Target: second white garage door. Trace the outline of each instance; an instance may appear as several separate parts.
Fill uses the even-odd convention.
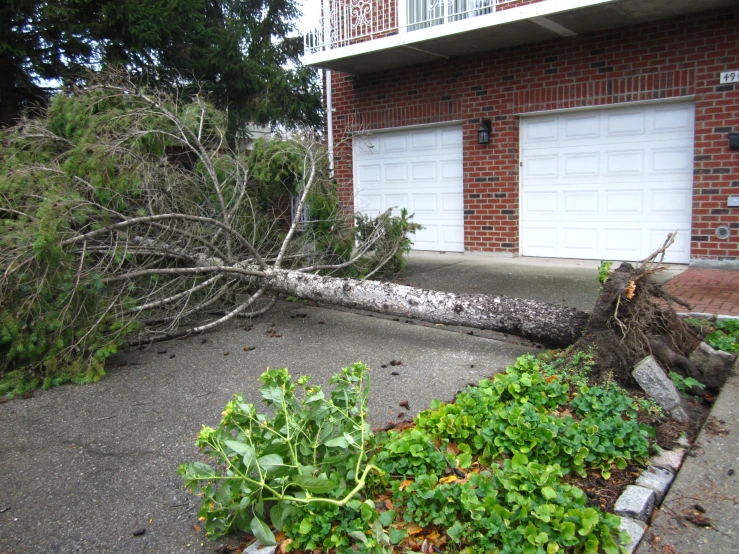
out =
[[[398,131],[383,132],[368,136],[359,136],[354,139],[354,162],[355,210],[373,216],[391,208],[405,208],[414,215],[413,221],[423,225],[424,229],[416,233],[413,239],[413,248],[417,250],[448,251],[464,251],[462,148],[462,125],[454,125]]]
[[[521,242],[523,255],[532,256],[617,260],[638,260],[663,243],[669,231],[679,231],[676,243],[669,249],[665,262],[689,263],[693,170],[694,104],[684,102],[651,104],[526,117],[521,120]]]

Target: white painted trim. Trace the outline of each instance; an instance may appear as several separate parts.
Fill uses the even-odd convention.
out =
[[[398,34],[313,53],[306,53],[303,58],[303,64],[308,65],[318,65],[329,61],[351,57],[430,40],[445,37],[513,22],[522,21],[587,7],[615,3],[621,0],[545,0],[541,2],[517,7],[431,27]],[[395,0],[400,3],[406,0]]]
[[[353,204],[352,217],[353,215],[353,224],[356,225],[356,218],[358,198],[357,177],[357,158],[358,144],[355,136],[352,136],[352,182]],[[355,246],[358,246],[358,238]]]
[[[334,170],[334,144],[333,121],[332,85],[332,70],[325,70],[325,76],[326,103],[327,129],[328,153],[331,176],[333,176]]]
[[[406,33],[407,31],[407,0],[396,0],[396,12],[397,16],[398,30],[399,34]],[[386,0],[391,1],[393,0]]]
[[[411,130],[421,128],[425,128],[443,126],[448,126],[464,124],[464,120],[460,119],[430,123],[408,125],[404,125],[373,130],[350,131],[348,134],[352,136],[361,135],[369,135],[397,131],[406,129]]]
[[[568,108],[564,108],[552,110],[541,110],[529,112],[520,112],[513,115],[520,118],[550,115],[556,115],[571,112],[580,112],[596,110],[611,109],[616,109],[625,107],[661,103],[679,103],[691,101],[695,101],[696,95],[685,95],[683,96],[626,102]]]
[[[518,243],[518,257],[523,257],[522,246],[522,184],[521,169],[523,150],[523,142],[521,139],[521,124],[520,119],[517,121],[518,127],[518,164],[517,168],[518,190],[518,223],[517,227]]]

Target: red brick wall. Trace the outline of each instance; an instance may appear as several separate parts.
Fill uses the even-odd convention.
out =
[[[728,150],[728,131],[739,132],[739,84],[719,85],[719,72],[739,68],[739,9],[699,15],[514,48],[375,74],[354,76],[333,72],[333,91],[336,177],[345,184],[342,199],[350,210],[352,205],[352,161],[350,131],[449,121],[462,121],[464,137],[465,250],[518,253],[518,183],[519,128],[516,113],[692,95],[696,96],[695,166],[692,243],[692,257],[739,259],[739,208],[726,207],[728,195],[739,195],[739,152]],[[476,132],[481,118],[492,120],[493,138],[489,146],[478,146]],[[719,224],[732,227],[731,239],[719,241],[713,233]]]

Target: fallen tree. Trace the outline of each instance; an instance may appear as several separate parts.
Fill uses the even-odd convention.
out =
[[[453,294],[365,280],[390,265],[397,268],[410,243],[408,235],[416,229],[403,213],[399,219],[387,213],[372,221],[360,220],[360,242],[340,214],[335,184],[330,181],[325,150],[314,136],[299,132],[261,151],[260,166],[237,145],[225,142],[224,117],[199,96],[186,100],[141,90],[121,76],[56,99],[46,117],[27,121],[4,135],[0,191],[0,378],[53,382],[94,380],[102,374],[104,360],[126,342],[152,342],[205,332],[238,317],[255,317],[269,310],[280,293],[348,307],[517,335],[549,346],[564,347],[574,343],[585,332],[575,348],[598,347],[604,372],[624,367],[658,343],[683,356],[689,335],[668,305],[658,304],[660,299],[673,300],[648,278],[656,270],[651,259],[634,267],[624,265],[608,280],[591,316],[578,310],[534,301],[496,296]],[[308,220],[275,218],[263,181],[273,179],[272,186],[293,197],[294,214],[312,213]],[[357,279],[332,277],[350,270]],[[628,374],[618,369],[618,381],[629,382]]]
[[[404,317],[417,318],[429,322],[491,330],[518,336],[551,346],[560,347],[570,345],[581,335],[588,318],[588,314],[576,309],[537,301],[500,296],[459,294],[417,288],[390,283],[334,278],[297,272],[275,272],[270,285],[273,289],[299,297],[326,303]]]

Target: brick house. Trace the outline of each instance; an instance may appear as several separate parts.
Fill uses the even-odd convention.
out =
[[[314,0],[323,3],[320,28],[306,35],[305,64],[322,68],[327,116],[327,135],[346,208],[374,214],[393,206],[407,207],[426,228],[415,237],[414,249],[481,252],[500,255],[622,260],[637,260],[662,243],[670,230],[679,233],[666,261],[678,263],[722,263],[739,267],[739,133],[739,95],[739,1],[728,0]],[[487,145],[480,133],[490,129]]]

